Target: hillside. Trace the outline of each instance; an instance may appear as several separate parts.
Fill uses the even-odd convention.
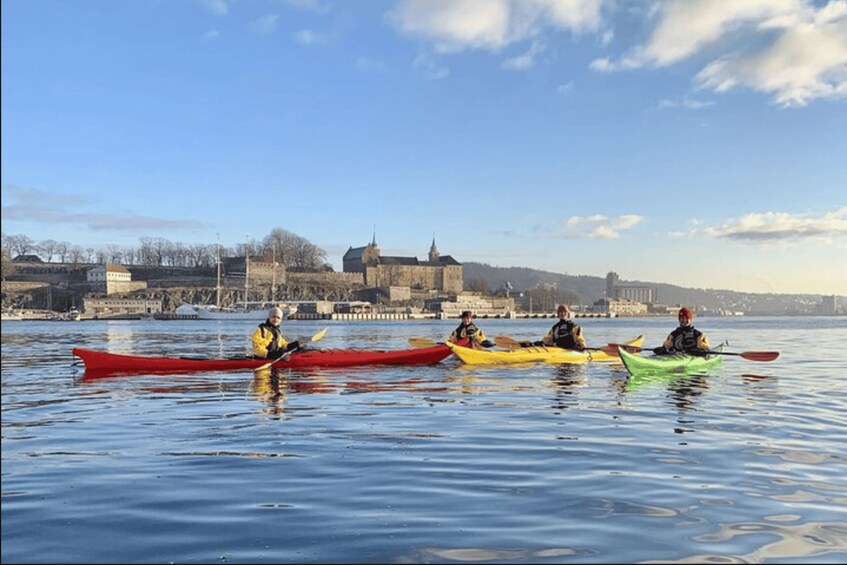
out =
[[[651,286],[657,289],[658,302],[667,305],[686,304],[700,309],[740,311],[747,314],[776,315],[809,315],[822,313],[822,294],[793,294],[747,293],[718,289],[687,288],[663,283],[622,279],[620,283]],[[494,267],[483,263],[465,262],[463,266],[463,277],[466,288],[476,281],[483,280],[492,291],[502,289],[507,282],[512,286],[512,295],[546,285],[555,285],[560,289],[565,289],[577,295],[579,304],[591,304],[605,296],[605,277],[563,274],[520,267]],[[838,296],[839,311],[844,314],[847,297]]]

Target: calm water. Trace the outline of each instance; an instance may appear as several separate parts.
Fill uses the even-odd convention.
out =
[[[778,350],[783,354],[775,363],[757,363],[730,356],[707,376],[632,382],[620,366],[604,364],[471,368],[451,357],[436,366],[326,370],[125,377],[85,382],[69,351],[74,345],[137,354],[228,355],[247,351],[250,322],[10,322],[2,325],[2,559],[4,563],[106,562],[217,563],[279,562],[606,563],[610,562],[847,563],[847,318],[699,318],[697,324],[715,344],[728,339],[731,351]],[[288,337],[308,337],[328,325],[328,335],[312,347],[406,348],[408,336],[443,339],[458,322],[287,322]],[[647,346],[658,345],[676,321],[667,319],[580,320],[591,346],[645,335]],[[477,320],[486,333],[539,338],[555,320]]]

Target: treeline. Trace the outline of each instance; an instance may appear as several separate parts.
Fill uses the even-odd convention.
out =
[[[4,278],[14,259],[23,256],[34,255],[43,261],[74,264],[91,263],[103,264],[112,263],[130,266],[206,268],[216,266],[218,253],[222,259],[227,257],[262,256],[273,258],[290,271],[310,272],[315,271],[333,271],[332,267],[327,261],[326,252],[306,239],[282,228],[275,228],[261,240],[249,239],[232,247],[225,247],[217,243],[207,244],[185,244],[181,242],[174,242],[162,237],[140,237],[138,247],[109,244],[97,249],[49,239],[37,241],[23,234],[2,235],[2,260]]]

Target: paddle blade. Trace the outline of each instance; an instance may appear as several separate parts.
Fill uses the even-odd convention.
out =
[[[409,345],[415,348],[426,348],[433,347],[437,344],[434,340],[427,338],[414,337],[408,339]]]
[[[625,344],[614,343],[610,343],[603,348],[608,354],[610,350],[614,350],[614,352],[609,354],[617,355],[617,349],[621,348],[625,350],[630,353],[637,353],[645,350],[646,348]],[[609,347],[609,351],[605,350]]]
[[[315,342],[321,340],[326,334],[328,330],[328,328],[324,328],[324,329],[318,332],[310,338],[309,342]]]
[[[604,346],[603,346],[599,349],[601,350],[608,355],[612,356],[616,356],[618,355],[618,351],[619,349],[617,345],[609,344]]]
[[[510,349],[512,349],[520,347],[520,343],[514,339],[509,336],[503,335],[497,335],[494,339],[494,343],[499,347]]]
[[[740,355],[742,358],[753,361],[762,362],[767,362],[772,361],[778,358],[780,354],[778,351],[749,351],[747,352],[742,352]]]

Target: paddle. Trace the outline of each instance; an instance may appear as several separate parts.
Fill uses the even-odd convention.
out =
[[[304,344],[285,353],[278,358],[268,362],[254,369],[254,371],[261,371],[271,367],[276,364],[287,359],[294,353],[304,348]],[[329,328],[324,328],[307,340],[297,340],[303,343],[316,342],[323,338],[326,334]]]
[[[748,360],[760,362],[767,362],[772,361],[778,358],[781,352],[776,351],[757,351],[731,352],[715,350],[708,350],[702,353],[705,354],[728,355],[741,357]],[[649,348],[639,347],[623,344],[610,343],[609,345],[604,347],[603,350],[610,355],[616,355],[618,348],[623,348],[630,352],[650,351],[654,348]]]
[[[434,340],[427,338],[413,337],[408,339],[408,343],[415,348],[426,348],[433,347],[437,345],[443,345],[443,342],[435,342]]]
[[[427,338],[413,337],[408,339],[408,343],[415,348],[425,348],[434,347],[438,345],[445,345],[445,342],[435,342],[434,340]],[[463,338],[454,344],[455,345],[467,346],[468,342],[467,338]],[[494,345],[486,340],[480,344],[484,347],[491,347]]]
[[[513,349],[523,347],[520,342],[506,335],[495,336],[494,343],[499,347]],[[574,349],[574,351],[604,351],[603,348],[586,347],[581,349]],[[616,350],[614,355],[617,355]]]

